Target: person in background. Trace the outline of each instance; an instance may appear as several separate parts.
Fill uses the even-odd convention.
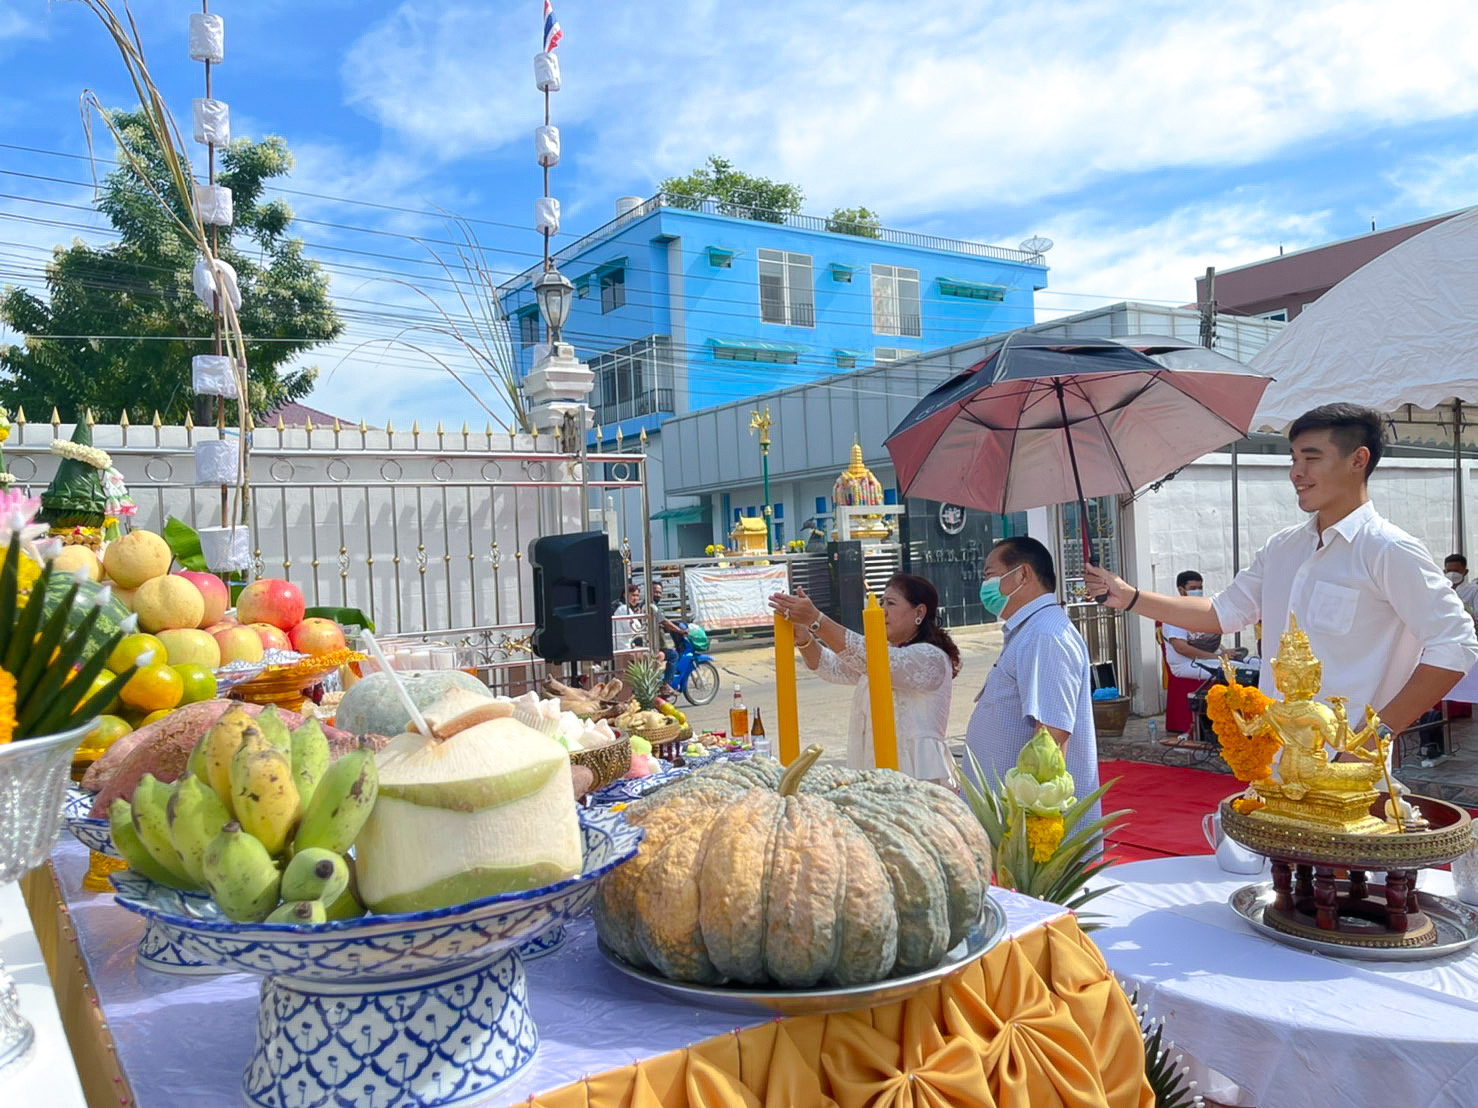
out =
[[[661,647],[665,662],[663,696],[670,696],[673,692],[671,684],[675,676],[675,668],[677,657],[686,647],[687,637],[683,627],[665,615],[662,610],[663,586],[661,580],[653,580],[651,588],[650,614],[657,628],[656,645],[660,645],[663,632],[670,636],[672,644],[671,648]]]
[[[1444,568],[1445,576],[1452,585],[1464,607],[1478,620],[1478,582],[1468,580],[1468,563],[1466,557],[1459,553],[1452,553],[1444,560]]]
[[[1041,542],[1023,535],[998,540],[985,559],[980,597],[987,611],[1002,618],[1003,648],[982,689],[966,730],[966,743],[979,765],[987,788],[1014,767],[1020,752],[1042,726],[1063,751],[1079,799],[1086,797],[1099,787],[1098,756],[1091,698],[1092,688],[1089,649],[1056,598],[1057,579],[1051,554]],[[1096,802],[1085,819],[1091,823],[1101,817],[1101,804]]]
[[[959,650],[949,634],[938,623],[938,593],[934,586],[922,577],[899,573],[890,578],[882,595],[895,713],[899,770],[917,778],[948,784],[953,782],[953,761],[946,744],[952,681],[960,669]],[[875,767],[864,637],[821,614],[802,588],[792,594],[774,594],[769,606],[794,624],[796,645],[806,666],[827,682],[854,686],[847,765],[857,770]]]
[[[1203,680],[1209,675],[1203,665],[1216,666],[1226,654],[1221,645],[1221,634],[1217,632],[1195,633],[1167,623],[1162,626],[1162,635],[1166,644],[1166,658],[1170,671],[1174,676],[1199,680]],[[1201,597],[1204,591],[1202,577],[1197,571],[1180,572],[1175,580],[1179,596]]]
[[[645,613],[641,603],[641,589],[634,581],[627,585],[624,601],[617,606],[613,614],[613,637],[616,650],[630,650],[640,648],[645,642]]]
[[[1300,507],[1310,519],[1273,535],[1246,568],[1216,598],[1164,596],[1142,591],[1110,572],[1092,566],[1085,568],[1085,582],[1092,595],[1106,594],[1107,606],[1200,632],[1228,633],[1263,620],[1266,644],[1277,643],[1294,615],[1322,664],[1322,699],[1346,697],[1352,727],[1362,724],[1365,704],[1373,705],[1384,728],[1399,734],[1439,701],[1478,660],[1478,635],[1460,600],[1421,542],[1379,516],[1370,500],[1367,484],[1382,454],[1382,415],[1367,408],[1338,402],[1303,413],[1289,426],[1290,478]],[[1260,685],[1265,694],[1278,699],[1271,665],[1262,666]]]

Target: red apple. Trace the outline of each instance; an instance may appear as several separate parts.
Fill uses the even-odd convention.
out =
[[[253,622],[245,625],[249,629],[255,632],[260,638],[264,651],[274,649],[286,651],[293,649],[286,633],[274,625],[263,622]]]
[[[198,627],[207,628],[221,621],[225,611],[229,606],[229,592],[224,582],[217,575],[196,571],[182,571],[176,575],[191,581],[201,593],[205,601],[205,613]]]
[[[219,645],[222,665],[237,661],[260,662],[264,651],[261,637],[251,628],[232,624],[212,633]]]
[[[239,621],[232,617],[227,616],[223,616],[220,620],[204,628],[204,630],[213,635],[220,631],[235,627],[240,626]]]
[[[305,608],[304,596],[297,587],[284,580],[263,578],[250,584],[239,595],[237,603],[237,617],[243,624],[266,623],[285,632],[302,621]]]
[[[347,643],[342,630],[336,622],[327,618],[312,617],[304,620],[291,629],[288,636],[293,649],[303,653],[315,656],[346,648]]]

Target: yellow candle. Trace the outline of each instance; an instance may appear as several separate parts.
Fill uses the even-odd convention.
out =
[[[780,763],[790,765],[799,754],[798,719],[794,628],[791,621],[777,613],[774,618],[774,640],[775,644],[778,742],[777,752]]]
[[[879,768],[898,770],[895,718],[884,613],[873,594],[869,594],[863,617],[863,621],[869,689],[871,729],[874,751],[875,765]]]

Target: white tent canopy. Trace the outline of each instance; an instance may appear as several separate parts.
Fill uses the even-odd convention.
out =
[[[1264,394],[1252,427],[1279,431],[1304,411],[1322,404],[1345,401],[1392,413],[1405,404],[1429,409],[1451,400],[1478,401],[1478,210],[1477,206],[1404,241],[1345,278],[1296,317],[1281,334],[1251,361],[1250,368],[1275,379]]]

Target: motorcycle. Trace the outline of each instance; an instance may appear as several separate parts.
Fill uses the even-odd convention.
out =
[[[721,681],[718,669],[711,656],[706,653],[709,642],[708,634],[698,625],[680,624],[684,634],[673,665],[673,675],[670,683],[674,691],[684,697],[691,706],[703,706],[712,702],[717,695]]]

